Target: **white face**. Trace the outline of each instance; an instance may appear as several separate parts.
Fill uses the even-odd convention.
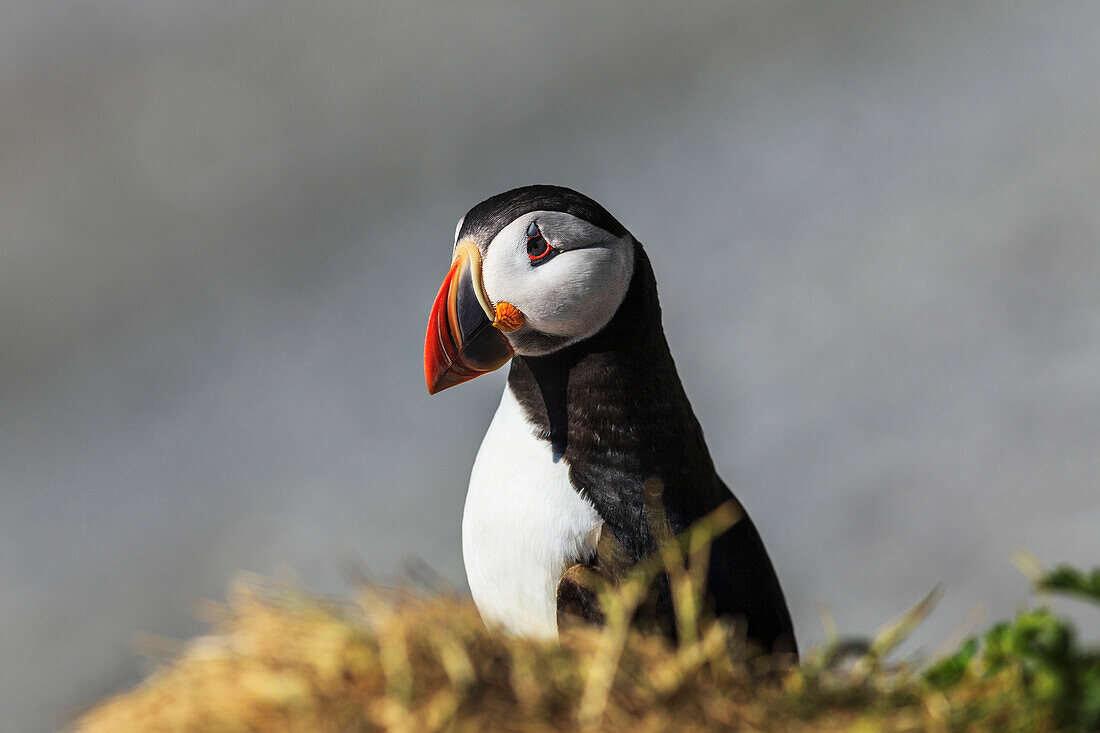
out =
[[[634,242],[629,234],[619,237],[569,214],[553,211],[536,211],[522,215],[500,231],[483,251],[482,274],[486,293],[494,304],[504,301],[517,307],[525,317],[524,325],[507,336],[516,352],[528,356],[542,355],[594,335],[610,321],[625,297],[633,273],[634,261]],[[533,263],[528,251],[528,230],[533,221],[548,245],[558,250],[544,261]]]

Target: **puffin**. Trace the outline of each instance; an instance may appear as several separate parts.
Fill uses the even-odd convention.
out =
[[[520,636],[554,638],[569,618],[600,624],[604,617],[585,571],[613,581],[659,550],[659,528],[651,516],[652,495],[656,493],[669,530],[677,535],[728,503],[735,507],[734,521],[711,541],[704,588],[710,612],[741,625],[749,641],[768,652],[797,654],[794,631],[780,583],[754,523],[717,473],[700,426],[683,387],[665,337],[653,268],[641,243],[600,204],[573,189],[536,184],[494,195],[471,208],[456,225],[451,265],[430,311],[423,360],[428,393],[434,394],[510,364],[505,390],[473,463],[462,519],[462,553],[472,597],[485,623]],[[655,583],[654,623],[671,636],[676,634],[668,578]]]

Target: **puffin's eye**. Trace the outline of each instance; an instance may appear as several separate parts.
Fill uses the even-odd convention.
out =
[[[557,252],[545,239],[535,222],[531,222],[527,230],[527,252],[532,264],[540,264],[548,259]]]

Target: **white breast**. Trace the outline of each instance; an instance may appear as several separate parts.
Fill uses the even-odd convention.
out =
[[[473,598],[486,623],[501,626],[513,633],[544,637],[556,636],[556,588],[561,575],[568,565],[591,554],[603,523],[593,506],[570,485],[566,462],[555,459],[549,442],[538,438],[513,394],[507,389],[475,459],[464,509],[462,535],[464,561]]]

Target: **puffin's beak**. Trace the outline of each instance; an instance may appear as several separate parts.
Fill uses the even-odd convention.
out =
[[[457,247],[452,265],[440,289],[430,313],[425,342],[424,361],[426,383],[429,393],[433,394],[497,369],[511,358],[514,351],[502,331],[500,322],[485,293],[482,279],[480,250],[472,242],[462,242]]]

